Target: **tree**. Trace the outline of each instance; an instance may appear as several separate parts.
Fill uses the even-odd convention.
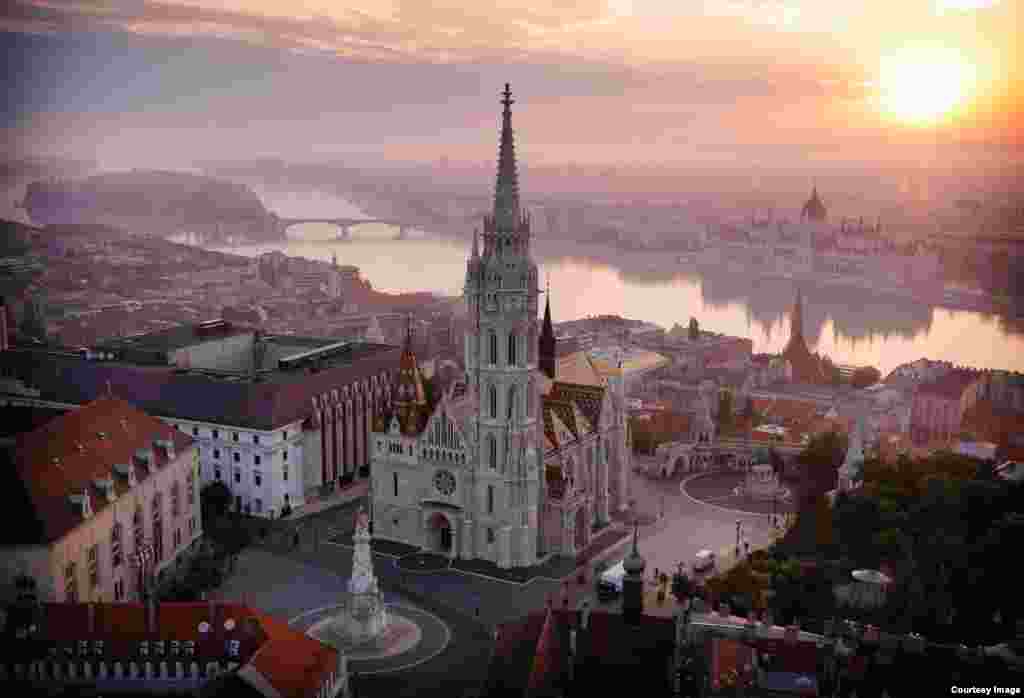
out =
[[[700,330],[698,322],[695,317],[691,317],[689,324],[688,331],[688,336],[690,341],[698,341],[700,334]]]
[[[812,499],[834,488],[837,481],[837,470],[844,460],[848,444],[847,436],[834,431],[814,435],[797,458],[802,470],[802,478],[804,485],[802,495]]]
[[[881,380],[881,374],[879,370],[871,366],[859,367],[854,372],[851,381],[852,386],[859,389],[868,387],[877,383]]]
[[[208,484],[201,489],[200,493],[201,513],[205,528],[209,529],[214,521],[226,515],[232,502],[232,496],[229,488],[222,481],[218,480]]]

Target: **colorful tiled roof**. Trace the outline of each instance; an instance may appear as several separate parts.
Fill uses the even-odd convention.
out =
[[[165,449],[154,449],[154,440],[168,440],[174,444],[176,458],[192,446],[192,438],[117,398],[102,397],[79,409],[56,418],[34,431],[17,437],[16,467],[29,495],[37,516],[44,526],[45,541],[57,540],[85,520],[71,505],[68,496],[88,490],[93,511],[98,512],[108,505],[106,498],[98,495],[93,480],[111,478],[115,464],[128,464],[135,469],[136,480],[140,482],[149,477],[149,469],[135,465],[134,457],[138,449],[151,449],[156,468],[165,467],[170,460]],[[129,490],[127,480],[113,476],[115,491],[119,496]]]

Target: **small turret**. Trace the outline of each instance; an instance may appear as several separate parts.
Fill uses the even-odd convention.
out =
[[[626,622],[632,624],[639,624],[643,614],[643,575],[646,565],[645,561],[638,551],[638,521],[634,521],[634,532],[632,552],[624,561],[623,566],[626,573],[623,583],[623,617]]]

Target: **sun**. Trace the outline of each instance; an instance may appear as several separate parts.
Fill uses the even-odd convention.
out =
[[[882,57],[879,74],[879,105],[883,113],[893,119],[908,124],[925,126],[942,121],[964,102],[969,95],[974,79],[974,67],[957,52],[950,49],[934,47],[909,47]]]

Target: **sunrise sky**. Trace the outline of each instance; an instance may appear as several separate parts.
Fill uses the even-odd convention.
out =
[[[267,156],[312,161],[356,152],[398,158],[492,159],[500,90],[504,81],[512,82],[521,152],[530,162],[730,162],[770,166],[800,160],[913,158],[914,149],[945,147],[957,157],[1020,160],[1024,119],[1023,50],[1016,32],[1024,23],[1020,0],[477,0],[196,0],[186,3],[133,0],[9,0],[0,5],[0,63],[6,96],[0,115],[6,157],[39,154],[85,157],[109,166],[180,166],[194,160]]]

